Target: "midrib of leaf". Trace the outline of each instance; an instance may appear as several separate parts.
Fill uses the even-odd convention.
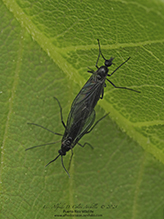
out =
[[[72,75],[74,79],[74,80],[79,82],[81,86],[85,83],[85,82],[84,78],[80,75],[76,73],[78,72],[61,56],[62,52],[64,54],[67,50],[67,52],[73,47],[71,47],[64,49],[55,47],[54,44],[52,44],[51,40],[44,35],[31,20],[22,10],[17,3],[13,0],[3,0],[3,1],[9,10],[13,13],[15,17],[19,22],[29,33],[32,37],[40,46],[54,61],[62,70],[64,72],[71,77]],[[135,130],[134,127],[138,127],[137,124],[132,123],[119,114],[120,113],[115,110],[111,104],[109,104],[104,98],[103,103],[104,104],[100,103],[101,107],[105,109],[105,111],[110,112],[110,116],[122,129],[126,130],[126,133],[136,141],[149,153],[153,154],[160,162],[164,163],[164,155],[161,150],[159,150],[156,146],[149,142],[147,138]],[[127,44],[128,48],[130,45],[131,47],[135,46],[140,46],[152,43],[164,42],[164,40],[157,40],[153,41],[148,41],[140,43],[134,44],[133,43]],[[120,45],[117,44],[117,49]],[[110,44],[110,48],[114,48],[111,46]],[[86,49],[86,46],[82,48]],[[73,49],[76,50],[75,46]],[[115,49],[116,45],[114,45]],[[93,48],[93,46],[90,47]],[[87,48],[88,50],[88,45]]]
[[[114,119],[114,120],[118,125],[120,127],[124,130],[126,130],[126,133],[133,139],[141,145],[145,151],[151,154],[157,158],[161,163],[164,163],[164,156],[163,152],[159,149],[153,144],[148,140],[150,139],[146,137],[140,133],[135,130],[135,127],[139,128],[141,125],[141,123],[132,123],[124,117],[117,111],[113,108],[113,106],[104,99],[103,98],[103,103],[102,107],[109,110],[107,111],[110,112],[110,117]],[[150,126],[150,122],[144,122],[142,125],[146,126]],[[155,125],[159,124],[163,124],[163,122],[161,121],[156,121]],[[152,125],[154,125],[154,123],[151,124]]]

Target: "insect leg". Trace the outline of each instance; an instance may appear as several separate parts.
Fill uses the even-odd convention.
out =
[[[109,82],[113,85],[111,86],[114,86],[116,88],[125,89],[133,91],[138,93],[142,93],[139,91],[135,90],[125,87],[118,87],[108,79],[106,78],[108,81]]]
[[[94,70],[88,67],[90,70],[86,71],[93,74],[94,72]]]
[[[96,122],[89,131],[86,132],[86,134],[90,133],[95,127],[99,122],[107,116],[108,116],[109,113],[108,113],[105,115]]]
[[[83,145],[79,143],[76,143],[80,146],[83,147],[88,144],[93,150],[95,148],[89,143],[87,142],[86,141]]]
[[[101,94],[100,99],[103,99],[104,93],[104,88],[102,88],[102,90]],[[105,84],[105,86],[106,86],[106,85]]]
[[[60,140],[55,142],[50,143],[46,143],[41,145],[33,146],[24,150],[27,151],[27,150],[39,147],[53,144],[60,142]]]
[[[28,123],[26,124],[33,125],[34,125],[42,128],[54,134],[58,135],[63,136],[62,134],[58,133],[56,133],[48,129],[43,126],[33,123]]]
[[[62,109],[61,105],[59,101],[55,96],[54,99],[56,99],[58,103],[60,110],[61,121],[64,127],[65,129],[66,127],[66,126],[63,120]]]
[[[123,65],[131,58],[129,57],[128,59],[121,64],[110,74],[107,75],[110,76],[112,75]]]

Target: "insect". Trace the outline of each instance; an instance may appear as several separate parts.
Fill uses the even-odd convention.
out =
[[[96,65],[95,65],[97,69],[96,71],[92,70],[92,69],[87,72],[92,73],[91,77],[88,80],[80,91],[76,97],[74,101],[77,105],[84,101],[90,105],[90,108],[94,109],[94,108],[97,103],[99,99],[103,99],[104,93],[104,87],[106,87],[106,83],[105,82],[106,80],[114,86],[115,88],[124,89],[139,93],[141,92],[130,88],[124,87],[119,87],[117,86],[111,81],[106,77],[108,77],[112,76],[116,71],[130,59],[130,57],[120,65],[110,74],[108,74],[109,70],[108,68],[113,64],[112,62],[114,58],[112,56],[109,60],[104,57],[101,51],[99,40],[98,39],[99,50],[98,59],[97,57]],[[105,61],[103,66],[99,67],[98,66],[98,62],[101,54],[102,57]]]
[[[91,145],[87,142],[82,145],[78,142],[83,136],[84,135],[90,133],[93,129],[98,123],[100,121],[108,115],[109,114],[107,114],[101,118],[93,125],[95,118],[96,114],[93,108],[91,112],[91,109],[86,104],[85,102],[81,102],[80,105],[76,105],[74,100],[69,114],[68,117],[66,126],[63,120],[62,109],[62,108],[59,101],[56,97],[53,97],[57,100],[60,110],[61,121],[65,129],[65,131],[61,141],[61,148],[58,152],[59,154],[54,158],[56,159],[51,160],[46,166],[53,162],[60,156],[61,156],[61,162],[64,169],[68,175],[70,178],[70,176],[64,165],[63,160],[63,156],[65,156],[68,151],[71,150],[72,152],[71,159],[73,155],[73,150],[72,150],[75,146],[77,144],[82,147],[83,147],[87,144]],[[58,133],[56,133],[40,125],[33,123],[27,123],[29,124],[38,126],[57,135],[61,135],[62,137],[62,134]],[[47,145],[51,144],[55,144],[53,143],[46,143],[48,144],[39,145],[28,148],[26,150],[32,149],[38,147]]]
[[[29,124],[38,126],[47,130],[57,135],[63,136],[61,142],[61,148],[58,152],[59,154],[53,160],[49,162],[46,166],[53,162],[61,155],[61,162],[64,169],[69,177],[69,174],[65,167],[63,162],[63,158],[70,149],[72,153],[71,159],[73,155],[73,150],[72,150],[75,146],[77,144],[83,147],[88,143],[84,143],[84,145],[80,145],[79,141],[84,135],[90,133],[93,129],[98,123],[100,121],[108,115],[108,113],[100,119],[94,124],[96,114],[95,113],[94,109],[99,99],[103,99],[104,91],[104,87],[106,87],[105,80],[109,82],[116,88],[126,89],[140,93],[141,92],[129,88],[123,87],[118,87],[113,84],[107,77],[112,75],[124,64],[130,59],[130,57],[113,71],[111,74],[108,74],[109,68],[112,64],[113,58],[112,57],[108,60],[104,57],[101,51],[99,40],[98,39],[99,50],[99,54],[96,63],[97,71],[91,70],[87,72],[92,73],[91,77],[89,79],[83,87],[75,98],[72,104],[70,112],[68,116],[67,122],[66,126],[63,120],[62,109],[60,103],[56,97],[54,97],[57,101],[60,109],[61,121],[65,129],[64,135],[60,134],[61,133],[56,133],[40,125],[33,123],[29,123]],[[105,61],[104,66],[98,67],[98,62],[101,55]],[[27,150],[38,147],[43,146],[50,144],[55,144],[53,143],[48,143],[42,145],[34,146],[25,150]]]

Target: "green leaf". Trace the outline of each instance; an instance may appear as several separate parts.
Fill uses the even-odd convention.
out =
[[[123,218],[154,218],[153,214],[160,218],[164,211],[163,193],[164,189],[164,136],[164,112],[163,108],[164,90],[164,31],[163,2],[157,1],[88,1],[62,1],[40,0],[36,1],[12,0],[2,0],[0,4],[0,94],[0,111],[1,130],[0,134],[1,152],[1,172],[0,176],[1,202],[0,218],[58,218],[62,215],[68,214],[70,218]],[[45,168],[46,164],[57,156],[61,143],[57,143],[51,146],[42,147],[27,151],[25,149],[32,146],[61,140],[61,138],[39,127],[27,125],[27,122],[33,122],[41,125],[55,132],[64,133],[64,129],[60,121],[59,105],[53,100],[54,95],[60,100],[63,110],[64,120],[66,121],[72,101],[90,76],[87,72],[88,67],[96,70],[95,66],[98,54],[97,38],[100,40],[103,54],[106,58],[115,57],[114,61],[115,65],[109,68],[111,72],[130,56],[132,58],[109,79],[118,86],[124,86],[141,91],[141,95],[127,90],[116,89],[107,82],[104,98],[98,104],[95,109],[97,119],[102,117],[105,113],[110,112],[109,116],[100,122],[90,134],[86,135],[81,139],[80,143],[89,142],[94,147],[93,151],[90,147],[81,148],[77,145],[74,149],[74,154],[69,172],[71,177],[69,179],[62,167],[60,159]],[[71,151],[64,159],[64,165],[68,167]],[[103,59],[100,57],[99,66],[103,65]]]

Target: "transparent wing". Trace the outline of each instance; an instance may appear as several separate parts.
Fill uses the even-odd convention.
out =
[[[101,83],[97,82],[96,77],[95,75],[92,75],[83,87],[75,98],[71,106],[71,108],[70,112],[68,116],[67,123],[67,129],[69,130],[73,123],[82,117],[85,119],[89,116],[90,116],[91,111],[92,112],[100,97],[104,88],[104,83]]]
[[[96,75],[97,77],[97,70],[89,79],[80,91],[74,100],[72,104],[72,107],[74,107],[84,101],[89,102],[92,96],[92,100],[95,96],[96,97],[99,99],[100,95],[101,95],[102,89],[104,85],[105,80],[105,78],[103,82],[98,81]]]
[[[73,148],[77,143],[83,136],[83,134],[84,136],[87,132],[92,126],[95,120],[96,114],[94,109],[88,118],[87,116],[87,120],[86,118],[85,122],[82,127],[80,131],[80,133],[78,133],[78,134],[74,141],[74,145]]]
[[[89,107],[87,107],[85,102],[80,102],[82,103],[78,105],[74,108],[72,110],[72,107],[68,116],[66,128],[64,137],[65,136],[68,135],[72,135],[71,137],[74,139],[76,137],[74,133],[77,135],[81,132],[81,130],[85,123],[88,117],[89,117],[93,110]]]
[[[90,128],[94,122],[95,118],[95,112],[92,108],[92,112],[91,110],[90,112],[88,108],[84,108],[84,109],[80,111],[82,113],[74,116],[74,114],[67,123],[69,124],[67,126],[65,132],[63,136],[63,140],[68,139],[66,138],[71,138],[72,143],[73,143],[72,147],[74,147],[74,146],[81,138]],[[73,117],[74,119],[74,120],[72,119]],[[80,115],[82,116],[79,116]]]
[[[93,113],[94,108],[101,95],[104,88],[105,77],[103,81],[99,81],[97,78],[97,71],[92,74],[92,75],[83,87],[75,98],[71,106],[71,109],[68,116],[65,132],[63,138],[65,140],[68,136],[72,138],[73,140],[77,138],[77,136],[83,136],[89,124],[91,124],[94,119],[95,112]]]

